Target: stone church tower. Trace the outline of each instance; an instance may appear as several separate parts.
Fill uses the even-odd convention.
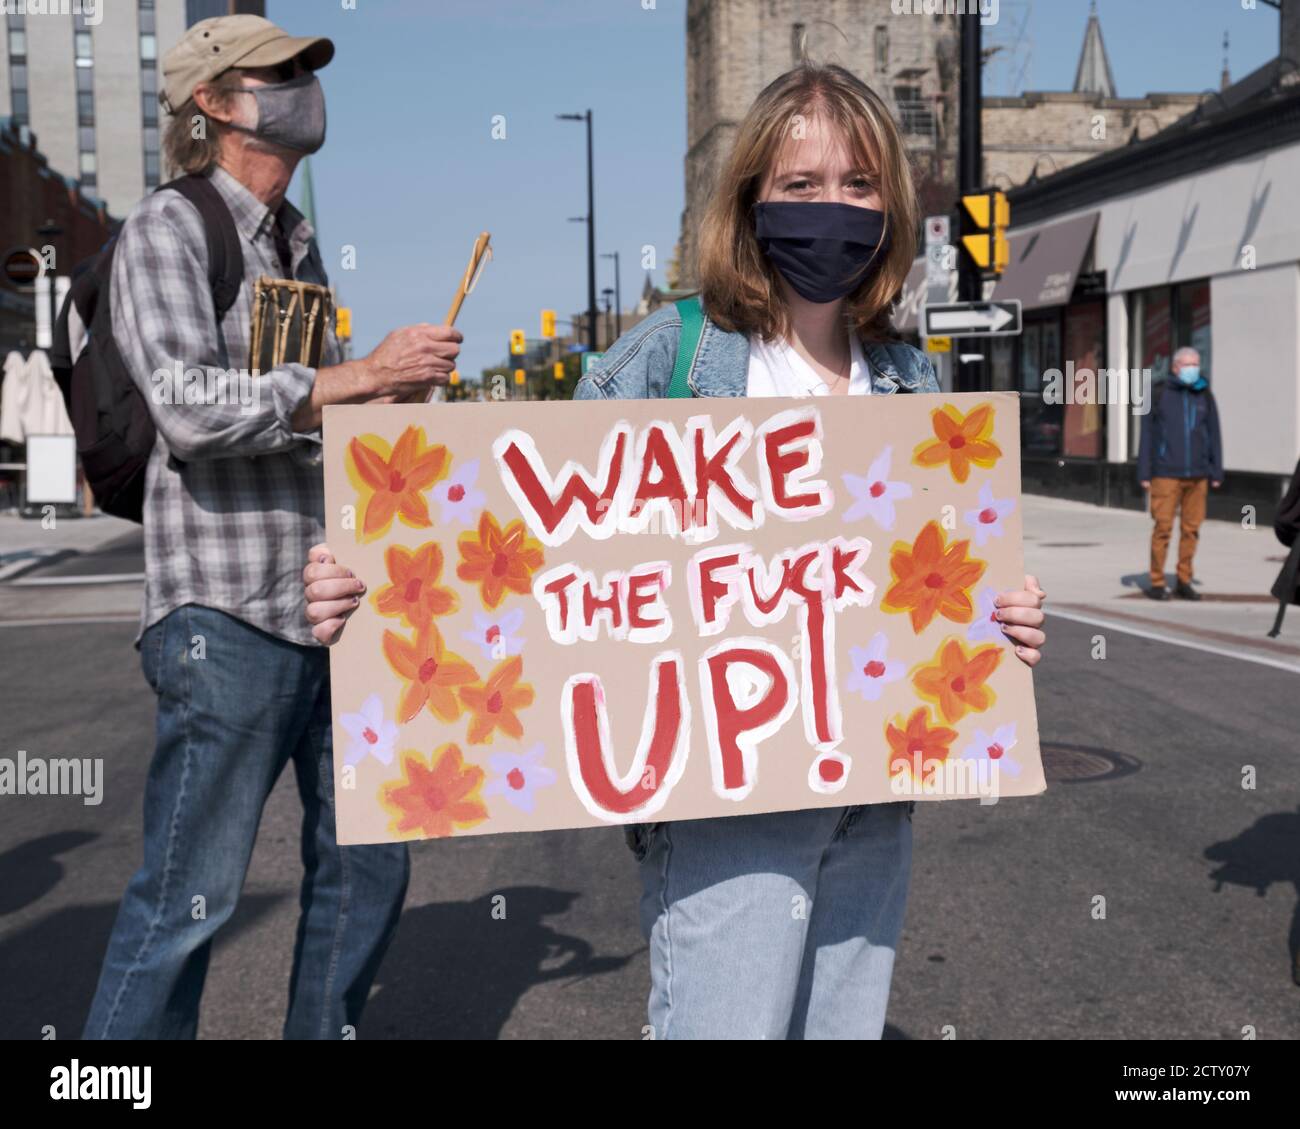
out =
[[[694,236],[715,178],[732,145],[740,119],[763,87],[799,62],[801,40],[811,60],[841,64],[874,88],[894,113],[908,144],[924,215],[950,211],[955,193],[958,108],[959,17],[911,14],[921,3],[895,5],[894,0],[687,0],[687,106],[686,203],[670,286],[694,286]],[[1153,94],[1138,98],[1118,98],[1094,2],[1084,32],[1072,90],[1027,93],[1009,97],[985,97],[983,116],[985,182],[1007,189],[1044,176],[1162,129],[1197,108],[1203,93]],[[1288,0],[1283,12],[1283,41],[1297,38],[1296,2]],[[1200,90],[1215,86],[1209,75]],[[985,50],[991,49],[986,27]]]
[[[739,122],[759,92],[775,78],[798,64],[803,40],[810,60],[843,65],[876,89],[904,128],[924,199],[943,196],[942,184],[950,178],[956,140],[945,133],[956,120],[956,25],[950,17],[894,16],[890,0],[687,0],[687,112],[686,203],[677,257],[680,285],[691,285],[694,273],[694,234],[716,175],[731,148]]]

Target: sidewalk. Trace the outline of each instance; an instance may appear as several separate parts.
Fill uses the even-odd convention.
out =
[[[1159,604],[1144,598],[1151,521],[1145,514],[1026,494],[1023,498],[1026,570],[1038,577],[1049,596],[1048,613],[1243,658],[1300,672],[1300,608],[1291,609],[1278,640],[1267,639],[1277,606],[1268,593],[1286,554],[1268,526],[1249,531],[1234,523],[1208,520],[1202,528],[1196,560],[1197,585],[1204,598],[1199,604],[1176,600]],[[44,529],[39,521],[0,514],[0,622],[94,618],[134,620],[140,609],[139,525],[106,516],[59,521],[54,529]],[[1171,568],[1176,558],[1176,535],[1168,557]]]
[[[46,527],[40,519],[25,519],[11,513],[0,514],[0,623],[11,625],[36,621],[83,620],[137,620],[139,615],[143,568],[141,527],[131,522],[101,514],[85,518],[58,518],[53,527]]]
[[[1300,608],[1291,608],[1278,640],[1266,638],[1278,606],[1268,592],[1287,554],[1268,525],[1249,530],[1234,522],[1206,521],[1202,527],[1195,561],[1196,587],[1204,599],[1199,603],[1177,600],[1156,604],[1141,593],[1147,582],[1151,518],[1146,514],[1027,494],[1023,498],[1026,571],[1037,576],[1049,597],[1048,613],[1166,639],[1202,649],[1221,651],[1300,672]],[[1167,583],[1173,588],[1177,543],[1176,528],[1168,559]]]

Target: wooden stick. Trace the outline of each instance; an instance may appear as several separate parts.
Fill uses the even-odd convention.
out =
[[[449,327],[454,326],[462,305],[490,248],[490,233],[482,232],[476,239],[469,262],[451,305],[444,324]],[[412,403],[420,402],[420,393],[415,393],[404,402]],[[423,397],[423,402],[429,402],[432,396],[432,389]]]

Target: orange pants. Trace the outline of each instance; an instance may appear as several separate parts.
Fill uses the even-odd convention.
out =
[[[1164,567],[1175,515],[1181,510],[1177,573],[1179,582],[1190,584],[1193,576],[1193,559],[1197,544],[1199,529],[1205,517],[1208,491],[1208,478],[1154,477],[1150,483],[1150,505],[1154,526],[1151,543],[1150,577],[1152,585],[1161,587],[1165,582]]]

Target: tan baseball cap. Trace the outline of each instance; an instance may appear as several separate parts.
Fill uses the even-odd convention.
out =
[[[194,25],[163,58],[164,89],[158,100],[172,113],[189,99],[198,84],[210,81],[232,67],[249,68],[273,66],[298,58],[313,72],[330,63],[335,50],[332,40],[322,37],[293,37],[269,20],[256,15],[241,14],[206,19]]]

